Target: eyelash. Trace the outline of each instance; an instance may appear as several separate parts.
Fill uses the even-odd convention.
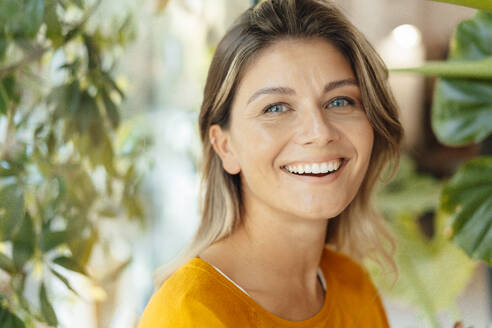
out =
[[[264,108],[263,113],[280,113],[278,112],[269,112],[268,110],[276,106],[288,106],[284,103],[273,103],[275,104],[271,104]]]
[[[343,100],[347,101],[348,105],[346,106],[355,105],[355,101],[352,99],[348,97],[336,97],[329,102],[328,105],[336,101]],[[283,103],[273,103],[275,104],[271,104],[264,108],[263,113],[267,114],[270,113],[282,113],[280,112],[269,112],[268,110],[276,106],[287,106],[287,104]],[[330,107],[326,106],[324,107],[328,108]],[[344,106],[339,106],[342,107],[346,107]]]
[[[339,100],[343,100],[347,101],[348,105],[348,106],[355,105],[355,101],[351,98],[347,97],[337,97],[335,98],[328,103],[329,104],[330,104],[334,102]]]

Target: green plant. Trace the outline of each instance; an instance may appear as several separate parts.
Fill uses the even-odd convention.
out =
[[[56,279],[72,292],[78,293],[66,275],[76,272],[97,284],[102,277],[95,277],[90,267],[91,254],[95,247],[110,242],[101,237],[99,223],[103,220],[118,220],[133,219],[143,223],[144,216],[142,202],[139,197],[140,176],[138,166],[147,138],[134,137],[130,125],[121,123],[121,105],[125,95],[115,79],[118,50],[132,39],[133,33],[130,17],[107,19],[107,26],[90,23],[101,1],[67,0],[2,0],[0,4],[0,305],[0,324],[2,328],[16,327],[52,326],[58,326],[57,314],[52,304],[51,282]],[[116,275],[129,263],[129,259],[114,268],[112,274]],[[26,294],[26,282],[37,292],[34,301],[32,293]]]
[[[441,143],[452,146],[458,146],[481,142],[492,134],[492,6],[490,1],[484,0],[467,1],[463,0],[439,0],[445,2],[482,9],[472,18],[464,21],[459,24],[450,44],[449,60],[442,62],[430,62],[420,67],[393,70],[398,71],[414,72],[440,77],[435,89],[431,120],[433,131]],[[446,231],[449,238],[466,252],[471,258],[481,260],[492,266],[492,156],[481,156],[464,164],[450,181],[443,187],[440,204],[441,210],[450,215],[451,219]]]
[[[479,259],[492,266],[492,157],[480,156],[463,164],[452,178],[443,182],[416,172],[409,159],[404,157],[395,180],[380,191],[379,206],[388,219],[397,242],[397,251],[395,259],[399,268],[399,279],[395,286],[388,286],[387,281],[373,265],[369,265],[376,281],[389,294],[416,306],[423,314],[432,327],[440,327],[436,316],[440,310],[450,309],[455,320],[461,319],[454,301],[470,279]],[[440,143],[451,146],[460,146],[483,141],[492,134],[492,13],[486,10],[492,10],[491,1],[436,0],[442,2],[466,5],[481,9],[474,17],[459,24],[450,44],[450,53],[447,61],[437,62],[428,62],[421,67],[393,69],[392,72],[413,72],[439,77],[434,94],[431,119],[432,128]],[[443,275],[450,278],[442,280]]]
[[[384,276],[372,262],[367,264],[378,286],[384,290],[386,295],[415,306],[426,320],[434,327],[440,327],[436,315],[443,310],[451,310],[451,314],[456,321],[461,319],[455,301],[472,276],[477,262],[468,257],[463,251],[448,240],[445,229],[450,216],[439,210],[439,195],[442,189],[443,182],[431,176],[418,173],[412,160],[408,156],[403,156],[397,173],[394,179],[378,192],[378,207],[387,219],[389,223],[397,245],[395,260],[399,270],[398,281],[392,286],[390,277]],[[449,278],[442,279],[443,275]]]

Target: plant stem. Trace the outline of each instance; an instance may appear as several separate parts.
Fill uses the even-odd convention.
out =
[[[492,3],[488,0],[434,0],[432,1],[447,3],[464,6],[477,9],[484,10],[492,11]]]

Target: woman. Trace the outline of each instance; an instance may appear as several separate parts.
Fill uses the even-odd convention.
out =
[[[365,270],[356,262],[377,251],[391,263],[391,253],[382,244],[394,245],[380,218],[371,208],[370,198],[374,185],[386,163],[397,158],[402,132],[395,103],[387,84],[387,69],[369,43],[332,4],[321,0],[267,0],[244,12],[219,44],[209,70],[199,122],[204,155],[203,178],[202,221],[191,246],[173,263],[162,268],[157,276],[160,287],[145,309],[139,327],[389,327],[379,295]]]

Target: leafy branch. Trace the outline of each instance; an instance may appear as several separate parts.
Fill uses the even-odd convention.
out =
[[[52,303],[52,281],[57,280],[67,287],[67,292],[77,293],[77,286],[73,286],[70,277],[75,274],[97,283],[108,283],[98,278],[97,268],[91,267],[91,255],[95,249],[109,242],[99,228],[103,221],[137,220],[144,225],[144,211],[139,189],[142,179],[138,166],[143,164],[141,142],[150,143],[146,136],[138,136],[128,141],[132,146],[116,141],[128,127],[120,117],[125,94],[115,81],[114,71],[102,64],[113,61],[113,69],[117,61],[113,49],[124,46],[122,41],[131,40],[130,20],[125,19],[114,33],[119,35],[103,35],[99,28],[87,27],[101,0],[87,8],[82,0],[8,0],[0,2],[0,124],[5,130],[0,141],[0,270],[9,277],[8,283],[0,285],[0,315],[2,327],[58,326],[56,308]],[[45,74],[46,67],[55,63],[51,55],[56,51],[63,54],[63,63],[57,65],[64,78],[54,83],[44,76],[41,84],[34,76]],[[35,287],[37,301],[32,299],[32,293],[25,293],[26,280],[37,276]],[[116,265],[112,272],[112,280],[116,279],[131,259],[127,259]],[[66,11],[78,12],[79,21],[67,21]],[[121,32],[130,34],[122,39]],[[125,147],[125,152],[120,152],[119,147]],[[112,255],[105,251],[108,260]]]

